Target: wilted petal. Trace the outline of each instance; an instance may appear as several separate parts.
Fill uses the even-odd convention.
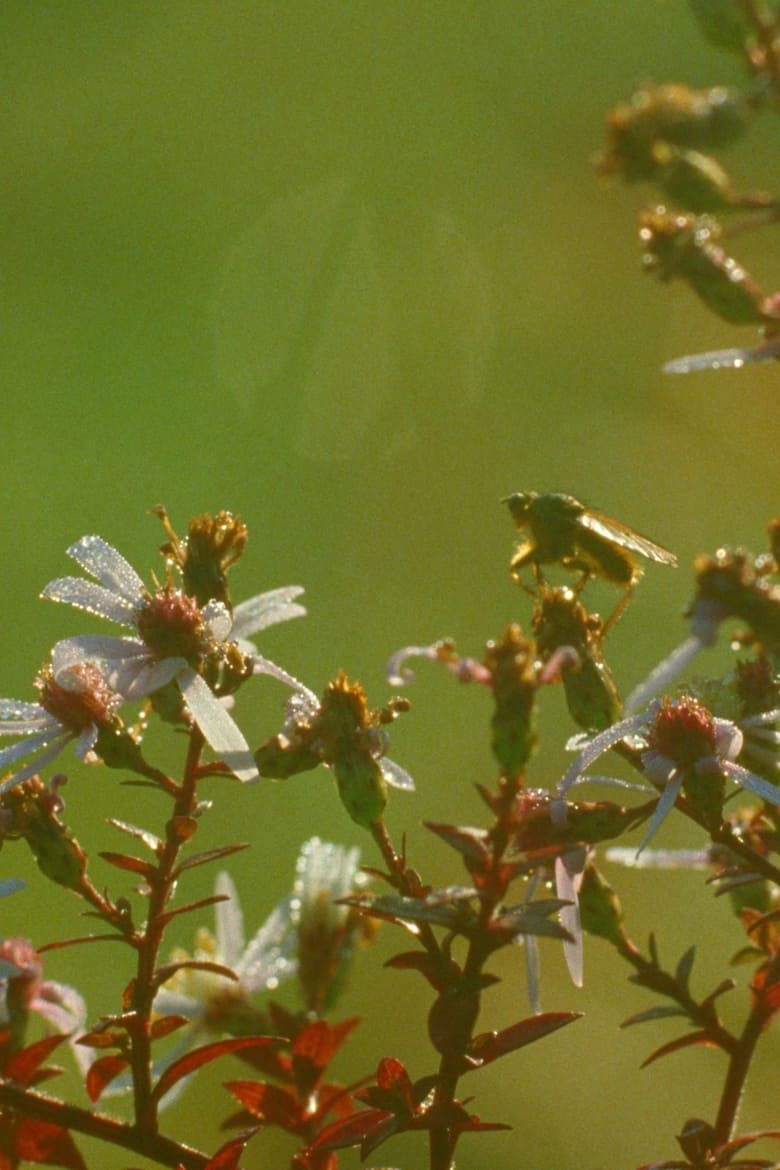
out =
[[[253,756],[241,732],[224,707],[205,682],[190,666],[178,673],[177,682],[188,710],[209,745],[235,775],[243,782],[259,779],[259,775]]]
[[[112,546],[102,538],[96,535],[86,535],[67,549],[67,554],[73,559],[87,572],[108,589],[124,598],[129,603],[137,602],[145,593],[145,587],[141,578],[123,556]]]

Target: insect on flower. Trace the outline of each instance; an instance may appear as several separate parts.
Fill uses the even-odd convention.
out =
[[[539,570],[541,565],[557,563],[582,574],[575,591],[579,591],[591,577],[599,577],[625,588],[625,595],[603,628],[605,633],[617,621],[630,598],[642,572],[633,555],[637,553],[658,563],[676,566],[677,560],[674,554],[620,522],[588,508],[574,497],[559,493],[519,492],[505,498],[518,530],[528,532],[528,538],[521,542],[510,565],[512,575],[525,589],[520,573],[529,564],[537,581],[543,580]]]

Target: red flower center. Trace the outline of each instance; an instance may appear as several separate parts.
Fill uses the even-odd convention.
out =
[[[120,701],[119,696],[108,687],[98,667],[89,663],[81,663],[70,668],[68,674],[73,683],[72,687],[65,687],[56,681],[50,666],[43,669],[38,676],[35,684],[39,691],[39,702],[42,707],[67,727],[78,733],[91,724],[103,725],[110,722]]]
[[[652,750],[680,765],[692,765],[702,758],[716,754],[716,729],[714,719],[708,710],[694,698],[687,697],[676,701],[666,699],[650,727],[648,735],[648,746]]]
[[[198,602],[172,586],[167,586],[147,601],[139,613],[137,626],[140,636],[157,658],[181,657],[193,662],[200,658],[204,650],[205,628]]]

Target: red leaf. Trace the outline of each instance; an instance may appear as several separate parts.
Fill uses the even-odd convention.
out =
[[[308,1094],[314,1089],[321,1077],[323,1072],[348,1035],[359,1022],[359,1018],[352,1018],[332,1027],[323,1020],[317,1020],[305,1026],[295,1039],[291,1048],[294,1079],[301,1095]]]
[[[310,1149],[336,1149],[359,1145],[370,1135],[388,1122],[397,1128],[398,1122],[392,1113],[381,1109],[369,1109],[360,1111],[345,1119],[334,1122],[323,1129],[311,1145]]]
[[[111,1054],[100,1058],[91,1064],[86,1074],[85,1087],[91,1101],[96,1102],[100,1097],[108,1084],[129,1067],[128,1059],[117,1054]]]
[[[479,1067],[483,1066],[509,1053],[543,1038],[581,1017],[582,1013],[574,1012],[550,1012],[530,1017],[502,1030],[482,1034],[474,1038],[469,1049],[469,1057],[479,1061]]]
[[[123,870],[135,873],[147,879],[151,878],[156,872],[155,865],[145,860],[129,855],[107,851],[102,851],[98,855],[109,864]]]
[[[302,1106],[288,1089],[260,1082],[244,1081],[226,1082],[226,1088],[252,1115],[262,1121],[276,1125],[290,1132],[297,1132],[302,1121],[307,1120],[302,1115]]]
[[[225,1142],[215,1153],[206,1165],[203,1170],[238,1170],[240,1158],[245,1146],[250,1138],[258,1131],[257,1127],[246,1130]]]
[[[88,1170],[68,1131],[59,1126],[49,1122],[35,1119],[22,1119],[18,1124],[15,1131],[16,1154],[22,1160],[40,1164],[45,1163],[64,1167],[68,1170]]]
[[[435,990],[442,991],[446,984],[442,976],[442,960],[440,956],[434,956],[423,950],[398,953],[386,961],[384,966],[395,969],[407,969],[420,971]],[[449,960],[449,965],[454,976],[460,972],[453,960]]]
[[[489,834],[487,830],[470,827],[459,827],[447,824],[430,822],[424,822],[426,828],[435,833],[443,840],[462,855],[466,867],[470,872],[479,873],[486,869],[489,858]]]
[[[65,1041],[66,1036],[58,1033],[44,1038],[28,1046],[17,1053],[7,1062],[4,1072],[5,1076],[23,1086],[28,1086],[35,1075],[40,1065],[49,1057],[51,1053]]]
[[[187,1017],[175,1015],[164,1016],[159,1017],[152,1022],[150,1029],[150,1036],[153,1041],[169,1035],[190,1022]]]
[[[190,969],[210,971],[236,982],[240,977],[230,968],[214,961],[189,959],[169,963],[157,969],[154,974],[154,982],[156,986],[160,986],[170,979],[175,973],[182,969]]]
[[[212,905],[229,900],[228,895],[212,895],[198,901],[173,909],[162,914],[157,918],[157,922],[164,927],[175,917],[184,914]]]
[[[211,1062],[221,1057],[243,1049],[267,1047],[282,1044],[283,1040],[277,1037],[261,1036],[226,1039],[202,1046],[179,1059],[166,1069],[160,1077],[152,1093],[153,1100],[157,1101],[175,1084],[184,1077]]]
[[[250,847],[245,843],[237,843],[235,844],[200,852],[189,857],[182,862],[177,868],[175,872],[175,877],[186,870],[226,857]]]
[[[645,1067],[659,1059],[674,1052],[693,1046],[717,1046],[706,1031],[695,1031],[687,1034],[659,1048],[643,1061],[641,1067]]]

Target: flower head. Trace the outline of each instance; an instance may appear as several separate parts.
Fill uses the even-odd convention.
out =
[[[257,1013],[251,1002],[251,996],[258,991],[272,990],[295,973],[295,938],[291,922],[291,901],[289,897],[282,900],[247,944],[245,939],[242,913],[235,886],[228,873],[218,874],[214,894],[223,898],[215,909],[215,934],[202,927],[197,933],[195,950],[192,956],[180,950],[173,954],[173,962],[194,961],[227,968],[233,975],[209,969],[182,966],[160,990],[155,1000],[155,1010],[160,1016],[175,1015],[186,1017],[189,1023],[178,1049],[190,1048],[200,1034],[240,1034],[253,1019],[257,1024]]]
[[[645,847],[680,796],[684,792],[697,816],[708,827],[715,827],[721,823],[725,783],[729,778],[773,805],[780,805],[780,789],[737,763],[743,742],[742,732],[734,722],[716,717],[696,699],[689,695],[675,700],[653,701],[645,712],[622,720],[590,740],[581,751],[558,785],[557,796],[560,802],[570,787],[581,780],[586,769],[605,752],[628,737],[638,737],[643,749],[640,757],[644,775],[661,794],[639,850]]]
[[[39,693],[39,703],[33,703],[10,699],[0,699],[0,736],[19,736],[18,742],[0,750],[0,769],[11,767],[26,756],[32,757],[28,763],[0,783],[0,794],[27,779],[56,757],[70,743],[74,743],[76,753],[84,762],[94,762],[98,759],[94,751],[101,729],[122,727],[116,713],[122,697],[110,688],[96,663],[82,661],[69,664],[56,673],[52,666],[45,666],[36,678],[35,685]]]
[[[56,679],[76,665],[98,662],[108,683],[126,699],[139,699],[175,681],[187,711],[213,749],[240,780],[256,779],[258,773],[245,739],[203,675],[226,662],[236,674],[235,647],[248,658],[243,676],[251,674],[254,646],[245,640],[260,629],[305,612],[291,600],[302,591],[297,586],[258,596],[238,606],[232,615],[223,601],[209,600],[203,605],[170,582],[150,593],[139,576],[118,551],[98,536],[84,536],[66,551],[95,581],[72,577],[59,578],[46,586],[41,596],[65,603],[114,622],[132,631],[132,636],[114,637],[87,635],[68,638],[55,645],[51,658]]]
[[[339,900],[347,897],[366,885],[366,877],[358,871],[360,851],[357,847],[349,849],[313,837],[303,845],[296,866],[296,878],[291,912],[297,933],[298,977],[308,1009],[318,1011],[331,1005],[340,989],[356,943],[365,936],[367,920],[351,906],[340,904]]]

